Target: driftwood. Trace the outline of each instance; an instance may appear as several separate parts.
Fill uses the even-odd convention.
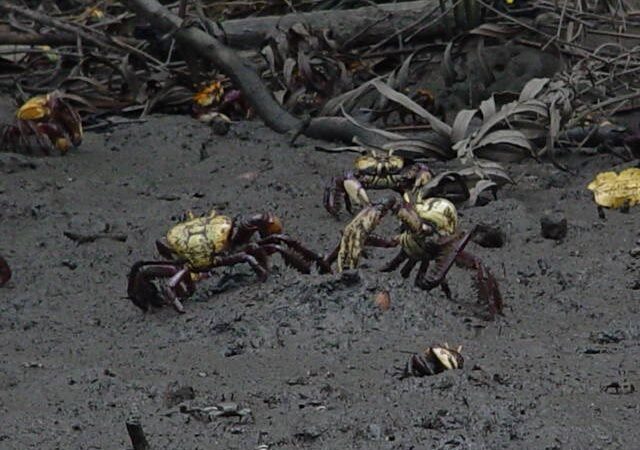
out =
[[[436,0],[427,0],[402,3],[389,3],[355,9],[343,10],[318,11],[275,16],[235,19],[222,22],[223,35],[227,45],[236,48],[245,49],[258,48],[266,37],[278,27],[286,29],[298,22],[306,23],[315,29],[330,29],[334,40],[341,45],[347,44],[355,46],[374,43],[403,29],[410,33],[417,32],[416,37],[431,37],[447,33],[440,20],[426,28],[427,19],[420,20],[420,15],[439,8],[440,2]]]
[[[132,443],[133,449],[136,450],[150,450],[151,448],[147,440],[139,419],[136,417],[130,417],[126,422],[126,428]]]
[[[186,49],[208,60],[231,79],[236,87],[240,89],[257,114],[270,128],[279,133],[286,133],[290,132],[324,140],[352,142],[354,136],[366,142],[377,143],[384,141],[378,133],[360,128],[345,118],[331,117],[322,117],[304,121],[296,117],[287,111],[277,102],[252,65],[215,37],[195,27],[183,26],[183,20],[171,12],[155,0],[128,0],[129,6],[145,17],[158,32],[165,34],[172,34],[180,47]]]

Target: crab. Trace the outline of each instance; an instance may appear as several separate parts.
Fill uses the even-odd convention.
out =
[[[0,257],[0,287],[1,287],[8,282],[11,278],[12,273],[10,268],[8,264],[5,259],[1,256]]]
[[[406,193],[401,203],[394,199],[389,199],[363,208],[345,228],[341,240],[334,250],[326,258],[326,262],[330,265],[337,260],[338,271],[356,268],[363,249],[367,246],[392,248],[401,247],[397,255],[382,268],[382,272],[391,272],[403,265],[400,271],[402,278],[408,278],[415,266],[419,264],[414,283],[419,288],[429,291],[439,286],[448,298],[452,297],[446,277],[453,264],[475,271],[475,283],[479,301],[488,305],[492,317],[502,312],[502,298],[496,278],[489,269],[484,266],[480,259],[464,250],[475,231],[475,227],[470,231],[462,231],[459,227],[457,210],[452,202],[444,198],[434,197],[424,199],[419,192],[414,203]],[[389,239],[372,234],[385,215],[391,211],[400,221],[402,226],[399,234]],[[435,261],[435,270],[428,271],[431,261]]]
[[[166,304],[172,304],[177,311],[183,313],[182,299],[190,297],[195,291],[195,283],[210,276],[214,268],[245,263],[251,267],[261,281],[266,280],[269,272],[269,256],[278,252],[287,264],[302,273],[309,273],[314,261],[325,271],[331,270],[320,255],[283,233],[283,227],[279,218],[271,213],[256,214],[245,218],[232,218],[212,211],[205,215],[196,218],[191,212],[187,212],[185,219],[170,229],[164,239],[156,241],[157,250],[165,260],[151,261],[140,261],[133,264],[128,276],[128,298],[138,307],[146,312],[150,306],[161,307]],[[168,280],[159,288],[155,281],[162,279]],[[256,232],[260,239],[252,240]]]
[[[411,377],[419,377],[436,375],[447,370],[463,369],[464,365],[464,359],[461,353],[462,346],[458,346],[457,348],[451,347],[446,343],[442,345],[434,346],[426,348],[422,353],[413,353],[404,366],[400,368],[396,372],[400,379]]]
[[[50,155],[52,150],[56,150],[62,154],[66,153],[71,147],[80,145],[83,135],[82,123],[79,115],[69,104],[66,100],[68,96],[58,91],[54,91],[48,94],[33,97],[23,104],[16,113],[16,120],[14,124],[6,127],[0,137],[0,147],[15,146],[21,146],[27,149],[31,149],[32,137],[34,138],[37,148],[45,154]]]
[[[370,154],[358,156],[354,162],[354,169],[340,176],[335,176],[325,188],[324,193],[324,207],[332,215],[337,217],[340,212],[342,201],[350,214],[354,213],[353,204],[368,206],[371,202],[365,189],[381,190],[388,189],[401,193],[416,193],[427,185],[433,179],[434,174],[426,164],[422,163],[407,164],[407,160],[391,151],[380,153],[371,148]],[[429,191],[435,193],[447,182],[452,182],[462,188],[468,198],[468,189],[463,178],[455,174],[451,174],[441,179],[437,186],[433,186]]]

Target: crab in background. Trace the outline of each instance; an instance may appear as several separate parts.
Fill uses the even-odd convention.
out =
[[[372,149],[369,154],[359,156],[355,160],[353,169],[340,176],[335,176],[325,188],[323,202],[326,210],[333,216],[338,216],[343,202],[349,213],[353,214],[353,204],[366,206],[372,204],[365,190],[392,190],[401,194],[417,192],[429,184],[434,179],[434,174],[425,163],[409,163],[402,157],[392,151],[384,152],[377,152]],[[444,192],[442,188],[446,183],[455,184],[458,189],[462,189],[464,198],[468,197],[469,192],[463,178],[453,173],[445,177],[441,178],[437,184],[429,189],[430,194]]]
[[[454,205],[448,199],[433,197],[424,199],[419,193],[413,203],[406,193],[401,203],[391,199],[363,208],[345,228],[339,244],[326,258],[327,265],[337,260],[338,271],[356,268],[365,246],[393,248],[400,247],[398,254],[382,268],[382,272],[393,272],[401,266],[400,273],[403,278],[408,278],[415,267],[419,266],[414,282],[417,287],[428,291],[440,286],[447,298],[451,298],[451,292],[446,277],[453,264],[474,272],[474,280],[479,302],[488,305],[491,317],[502,311],[502,296],[496,279],[490,270],[483,265],[480,259],[465,250],[475,230],[465,232],[460,229],[457,211]],[[390,211],[401,223],[401,232],[389,239],[372,234],[383,218]],[[430,263],[435,261],[435,268],[429,272]]]
[[[195,283],[200,280],[209,276],[215,268],[245,263],[251,267],[261,281],[266,280],[269,272],[269,257],[275,253],[279,253],[287,264],[302,273],[309,273],[313,261],[326,270],[330,270],[321,256],[287,235],[283,233],[283,227],[279,218],[271,213],[256,214],[245,218],[232,218],[212,211],[205,216],[195,217],[189,212],[186,219],[173,227],[167,233],[165,239],[156,241],[156,247],[164,260],[140,261],[133,264],[128,276],[128,298],[143,311],[147,311],[150,306],[161,307],[166,304],[172,304],[178,312],[185,312],[181,300],[190,297],[195,291]],[[161,285],[155,282],[163,279],[167,281]],[[252,240],[256,232],[260,239]]]
[[[71,97],[59,91],[54,91],[48,94],[32,97],[17,110],[15,123],[5,127],[0,137],[0,148],[13,147],[19,147],[32,152],[34,148],[49,156],[55,150],[62,154],[66,153],[72,146],[77,147],[82,142],[83,130],[80,116],[70,105],[67,100]]]

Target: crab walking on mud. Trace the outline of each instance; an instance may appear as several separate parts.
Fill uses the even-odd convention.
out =
[[[345,228],[340,242],[326,260],[331,265],[337,258],[338,271],[356,267],[365,246],[384,247],[400,247],[399,253],[387,264],[382,268],[382,272],[391,272],[404,264],[400,271],[402,278],[408,278],[415,266],[419,265],[414,285],[428,291],[440,285],[447,298],[451,298],[451,292],[446,281],[446,276],[453,264],[475,271],[475,285],[480,303],[488,304],[492,316],[502,311],[502,298],[497,281],[491,271],[476,257],[464,250],[475,230],[464,232],[459,229],[458,216],[455,206],[448,200],[435,197],[424,199],[418,194],[415,202],[412,202],[406,193],[401,204],[391,199],[364,208]],[[372,233],[386,214],[391,211],[400,221],[402,226],[401,233],[388,240]],[[428,272],[431,261],[435,261],[435,270]]]
[[[57,91],[34,97],[25,102],[17,111],[15,124],[6,127],[0,136],[0,149],[9,146],[21,147],[28,151],[32,149],[31,140],[33,136],[39,150],[48,156],[54,148],[62,154],[66,153],[70,147],[80,145],[83,135],[82,123],[79,115],[69,104],[65,99],[73,97]]]
[[[425,195],[432,196],[438,195],[465,199],[469,197],[469,192],[464,178],[458,174],[454,173],[447,174],[434,180],[434,174],[426,164],[422,163],[407,164],[406,160],[390,151],[386,153],[381,153],[371,150],[370,154],[360,156],[354,160],[354,169],[341,176],[333,177],[331,181],[325,188],[323,202],[326,210],[332,215],[338,217],[343,201],[348,212],[353,215],[353,204],[367,206],[371,204],[366,189],[379,190],[389,189],[401,194],[410,193],[414,194],[427,188]]]
[[[353,214],[353,204],[369,206],[370,202],[365,189],[390,189],[402,193],[418,189],[430,181],[434,176],[426,164],[418,163],[405,166],[405,161],[402,157],[395,155],[391,151],[386,154],[381,154],[372,149],[370,154],[360,156],[354,160],[354,169],[341,176],[333,177],[331,181],[326,187],[324,193],[324,208],[331,214],[337,217],[343,201],[348,212]]]
[[[8,264],[6,260],[1,256],[0,257],[0,287],[1,287],[8,282],[11,278],[12,273]]]
[[[277,252],[282,256],[286,264],[305,274],[310,272],[311,265],[315,262],[326,271],[331,270],[321,256],[285,234],[280,219],[272,213],[265,213],[253,215],[247,218],[231,218],[212,211],[207,215],[198,218],[188,212],[186,220],[169,229],[165,240],[156,240],[156,246],[159,252],[166,260],[154,261],[141,261],[134,263],[128,276],[128,297],[133,303],[144,311],[148,310],[149,306],[160,307],[170,302],[178,312],[185,312],[180,300],[191,296],[195,290],[195,282],[210,275],[213,269],[223,266],[230,266],[241,263],[249,264],[261,281],[266,280],[269,270],[269,256]],[[167,283],[160,290],[153,280],[168,279]],[[257,240],[252,240],[256,232],[261,237]]]

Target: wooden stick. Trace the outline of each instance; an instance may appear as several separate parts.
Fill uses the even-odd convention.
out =
[[[140,423],[139,419],[135,417],[130,417],[126,422],[126,427],[133,446],[133,450],[151,450],[151,447],[148,442],[145,436],[144,432]]]

